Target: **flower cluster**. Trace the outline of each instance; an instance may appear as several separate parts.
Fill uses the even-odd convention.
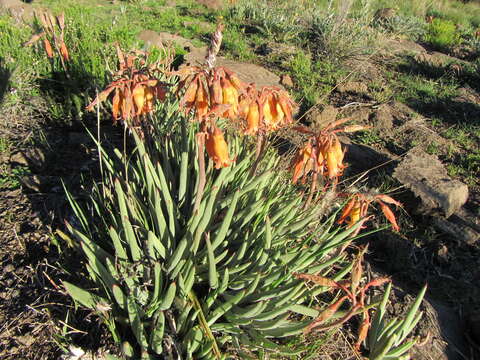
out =
[[[311,173],[325,175],[330,180],[336,181],[346,167],[343,162],[344,158],[345,150],[343,150],[337,134],[340,132],[348,133],[366,129],[366,127],[357,125],[347,126],[336,129],[335,128],[352,119],[343,119],[333,122],[324,128],[317,134],[308,128],[302,127],[296,127],[295,129],[310,136],[305,146],[298,151],[292,162],[293,183],[296,183],[301,177],[302,183],[306,183],[307,176]]]
[[[355,193],[354,195],[343,193],[339,196],[352,196],[345,206],[341,215],[337,222],[338,224],[347,223],[348,227],[351,227],[362,219],[366,218],[368,209],[372,202],[378,203],[385,217],[391,224],[395,231],[399,231],[400,229],[397,223],[395,215],[387,204],[394,205],[398,207],[402,207],[401,203],[384,194],[371,194]],[[361,227],[359,227],[353,235],[355,236],[360,231]]]
[[[55,16],[49,13],[44,12],[39,14],[38,18],[39,18],[42,30],[41,32],[32,36],[23,46],[30,46],[42,39],[45,52],[48,58],[53,59],[57,53],[58,54],[65,69],[65,62],[70,61],[70,55],[64,40],[65,24],[65,17],[63,13],[57,16]]]
[[[138,118],[153,111],[156,100],[164,101],[166,95],[167,89],[166,85],[158,80],[156,76],[157,69],[156,64],[148,65],[146,61],[147,53],[138,51],[128,54],[124,54],[117,45],[117,53],[119,61],[119,70],[115,73],[113,81],[87,106],[87,110],[92,110],[99,103],[105,101],[112,93],[112,117],[116,122],[119,118],[124,121],[133,120],[133,125],[138,125]]]

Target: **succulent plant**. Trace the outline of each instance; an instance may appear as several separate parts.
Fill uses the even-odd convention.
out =
[[[295,272],[329,275],[338,278],[347,274],[351,266],[339,255],[333,257],[329,254],[342,245],[356,228],[332,230],[334,216],[323,222],[316,206],[303,210],[301,198],[282,172],[274,170],[279,157],[272,151],[267,153],[253,177],[250,172],[255,157],[245,140],[230,140],[237,162],[218,171],[211,163],[206,170],[206,183],[198,211],[194,209],[199,172],[196,157],[196,140],[197,122],[178,121],[174,105],[166,103],[152,123],[152,130],[139,136],[134,132],[135,147],[127,160],[117,148],[111,157],[101,148],[103,166],[105,170],[101,185],[94,187],[90,202],[83,207],[70,196],[79,226],[66,225],[85,256],[87,269],[96,291],[87,291],[65,282],[66,291],[79,303],[97,312],[111,331],[115,340],[122,343],[126,355],[138,357],[173,352],[189,358],[224,358],[220,350],[226,342],[258,349],[274,347],[276,352],[289,352],[270,340],[301,333],[311,320],[303,304],[313,296],[327,290],[323,287],[308,288],[304,282],[291,275]],[[332,272],[334,266],[340,270]]]

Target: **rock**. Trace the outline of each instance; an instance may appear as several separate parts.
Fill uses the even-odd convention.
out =
[[[203,5],[209,9],[215,10],[219,10],[223,8],[224,6],[224,2],[221,0],[197,0],[198,3],[202,5]]]
[[[390,38],[383,42],[383,51],[387,57],[392,55],[405,53],[409,54],[413,54],[426,53],[426,49],[422,46],[414,41],[403,39],[392,39]]]
[[[386,152],[381,152],[376,149],[367,145],[359,144],[352,143],[350,139],[346,136],[340,136],[340,141],[346,148],[345,161],[358,171],[367,170],[384,163],[392,159],[391,155]]]
[[[457,180],[453,180],[448,176],[447,171],[437,157],[426,153],[418,148],[411,149],[396,168],[393,175],[398,180],[412,190],[415,195],[421,198],[422,202],[422,207],[419,211],[436,214],[440,209],[447,218],[464,205],[468,197],[468,186]]]
[[[421,335],[421,339],[418,345],[413,347],[410,353],[412,359],[423,360],[431,359],[440,360],[465,359],[458,354],[467,354],[469,346],[465,338],[465,325],[455,309],[432,299],[426,298],[422,304],[424,314],[417,330]]]
[[[51,192],[52,188],[59,184],[59,178],[54,176],[32,175],[27,176],[23,176],[20,180],[23,186],[27,189],[33,192]]]
[[[362,95],[368,95],[368,89],[367,85],[363,82],[358,82],[352,81],[350,82],[342,83],[338,85],[337,90],[339,93],[352,93]]]
[[[203,63],[205,56],[207,47],[195,47],[191,41],[180,36],[163,32],[159,33],[147,30],[139,33],[139,39],[145,42],[146,47],[155,46],[161,48],[167,44],[173,42],[190,52],[184,56],[185,61],[184,65],[197,65]],[[216,65],[226,67],[235,72],[243,82],[254,83],[259,87],[266,86],[275,86],[282,87],[280,83],[280,78],[276,75],[265,68],[255,64],[241,62],[224,58],[225,57],[217,56],[217,61]]]
[[[311,125],[317,129],[321,129],[323,128],[332,122],[335,121],[339,111],[338,109],[331,105],[326,105],[322,108],[315,107],[307,116],[307,122],[311,123]]]
[[[376,11],[374,15],[373,20],[379,22],[386,21],[395,17],[396,15],[396,9],[392,8],[381,8]]]
[[[291,78],[288,74],[283,74],[280,79],[280,83],[285,86],[290,88],[294,86],[293,82]]]
[[[19,336],[15,337],[15,340],[20,344],[25,346],[29,346],[35,342],[35,338],[33,336],[29,335],[22,335],[24,336]]]
[[[12,264],[8,264],[3,268],[3,272],[5,273],[9,273],[14,271],[15,269],[15,268]]]
[[[447,219],[441,216],[433,216],[433,224],[442,231],[451,235],[457,239],[469,245],[475,245],[480,239],[480,222],[479,218],[462,207]]]
[[[45,166],[47,156],[45,151],[39,147],[32,147],[34,148],[29,148],[25,150],[22,150],[11,155],[9,160],[11,164],[17,165],[24,166],[35,169],[40,170]]]
[[[446,218],[439,216],[433,216],[433,224],[439,229],[444,232],[449,234],[459,240],[469,245],[473,245],[479,241],[480,237],[480,233],[469,227],[457,222],[447,220]]]
[[[0,12],[6,12],[10,14],[14,18],[18,21],[26,21],[31,20],[34,16],[34,11],[32,7],[28,4],[19,0],[0,0]]]
[[[380,129],[380,130],[385,129],[391,129],[393,126],[394,118],[390,106],[386,104],[383,104],[379,106],[379,108],[374,112],[373,117],[374,127]]]
[[[68,134],[68,144],[76,146],[89,144],[92,142],[92,138],[87,134],[80,132],[72,132]]]

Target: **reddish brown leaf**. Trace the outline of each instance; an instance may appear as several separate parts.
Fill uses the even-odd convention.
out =
[[[395,200],[392,197],[382,194],[378,195],[375,196],[375,197],[380,200],[386,203],[398,206],[399,207],[403,207],[403,205],[399,202]]]
[[[328,287],[338,287],[338,285],[334,280],[318,275],[299,273],[293,273],[293,276],[298,279],[302,279],[304,280],[311,281],[318,285]]]
[[[346,205],[343,210],[342,213],[341,217],[339,218],[337,222],[338,224],[342,224],[348,216],[349,216],[352,209],[356,202],[356,197],[353,197]]]
[[[41,33],[32,35],[32,36],[28,41],[23,44],[24,47],[28,47],[32,45],[38,41],[44,36],[45,36],[45,32],[43,30]]]
[[[62,40],[60,48],[60,52],[62,56],[65,61],[69,61],[69,55],[68,50],[64,42]]]
[[[395,231],[399,231],[400,229],[396,221],[395,215],[394,214],[390,208],[385,204],[383,202],[379,202],[379,203],[381,207],[382,211],[387,219],[392,225],[392,226]]]
[[[46,53],[49,58],[53,58],[53,50],[50,41],[46,38],[43,39],[44,45],[44,46]]]
[[[114,86],[111,86],[109,87],[98,94],[98,95],[86,108],[87,111],[92,111],[94,106],[98,105],[97,104],[102,102],[106,100],[110,94],[115,88]]]
[[[368,313],[368,309],[367,311],[364,311],[364,319],[361,324],[359,328],[359,333],[357,341],[355,345],[355,350],[359,351],[361,345],[367,337],[369,328],[370,328],[371,323],[370,322],[370,317]]]
[[[344,296],[341,298],[321,312],[317,318],[311,323],[310,323],[304,331],[305,334],[307,334],[314,328],[319,326],[324,322],[330,319],[338,310],[347,298],[347,296]]]

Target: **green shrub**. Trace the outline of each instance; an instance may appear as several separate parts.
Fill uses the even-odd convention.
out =
[[[404,36],[414,41],[416,41],[425,36],[426,30],[425,22],[417,17],[413,16],[401,16],[399,15],[382,21],[375,24],[375,26],[379,27],[392,34]]]
[[[448,20],[438,19],[440,18],[436,18],[429,24],[425,38],[426,42],[430,43],[434,47],[440,50],[446,50],[451,47],[460,43],[460,36],[458,32],[454,23]]]

